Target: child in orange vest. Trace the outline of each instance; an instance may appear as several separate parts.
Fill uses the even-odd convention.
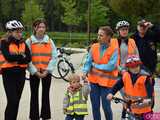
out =
[[[122,88],[124,87],[124,92],[125,96],[123,97],[127,100],[129,100],[133,101],[140,98],[143,100],[141,105],[136,106],[136,107],[133,105],[131,105],[131,112],[140,117],[140,120],[142,120],[144,119],[143,116],[145,113],[148,113],[152,111],[151,104],[153,91],[152,80],[150,74],[145,71],[146,70],[141,69],[141,64],[142,64],[138,56],[134,55],[129,55],[127,59],[126,64],[125,64],[128,70],[123,73],[122,78],[122,79],[118,81],[115,85],[110,91],[111,92],[107,95],[107,99],[111,100],[113,96],[114,95]]]

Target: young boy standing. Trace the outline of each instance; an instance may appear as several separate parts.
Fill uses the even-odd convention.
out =
[[[80,76],[76,75],[77,74],[72,74],[69,78],[69,85],[67,89],[67,93],[66,91],[65,96],[63,102],[63,110],[64,114],[66,114],[65,120],[74,120],[72,119],[79,120],[84,120],[85,115],[89,114],[88,113],[87,108],[87,101],[88,95],[90,91],[89,85],[88,85],[87,81],[84,81],[84,82],[83,86],[80,82]]]

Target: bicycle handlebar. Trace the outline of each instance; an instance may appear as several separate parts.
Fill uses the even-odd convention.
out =
[[[119,103],[123,103],[127,104],[128,107],[132,106],[130,105],[133,104],[141,104],[143,101],[143,99],[141,98],[137,100],[133,101],[129,100],[128,101],[117,97],[113,97],[112,99],[116,104]]]
[[[57,48],[57,52],[58,50],[61,54],[65,54],[69,56],[74,53],[70,52],[66,52],[68,51],[63,48]]]

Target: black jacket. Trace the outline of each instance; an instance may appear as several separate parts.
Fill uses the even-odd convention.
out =
[[[31,56],[30,51],[24,40],[18,40],[15,38],[11,36],[9,36],[6,40],[2,40],[1,43],[1,50],[4,57],[8,62],[17,62],[19,64],[28,64],[31,60]],[[21,43],[24,42],[25,44],[25,56],[21,55],[16,55],[10,54],[9,50],[9,46],[11,43],[15,43],[18,47],[20,43]]]
[[[157,42],[160,42],[160,27],[153,26],[153,27],[149,29],[143,38],[139,35],[138,31],[131,36],[134,39],[137,46],[139,52],[140,58],[146,68],[147,67],[150,71],[150,72],[154,73],[156,68],[157,60]]]

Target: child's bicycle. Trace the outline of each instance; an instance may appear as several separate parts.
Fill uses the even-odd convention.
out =
[[[137,104],[138,105],[142,104],[143,99],[136,100],[134,101],[127,101],[123,99],[117,97],[113,97],[112,100],[114,103],[119,104],[117,103],[126,104],[126,111],[125,120],[142,120],[142,116],[135,115],[135,114],[131,112],[131,105],[133,104]]]

